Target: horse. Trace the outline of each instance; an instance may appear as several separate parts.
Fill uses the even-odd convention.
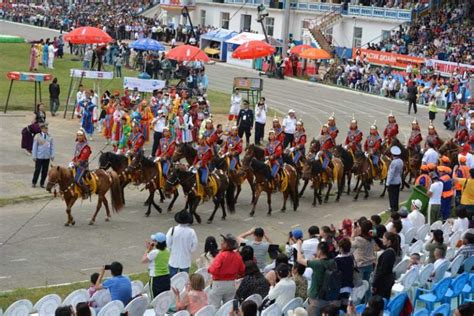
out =
[[[422,155],[420,151],[416,150],[414,150],[410,148],[409,151],[408,167],[405,172],[404,170],[403,177],[403,183],[406,183],[405,179],[409,174],[409,179],[407,183],[409,184],[415,179],[419,176],[422,158]],[[406,187],[410,189],[410,186]]]
[[[353,167],[352,171],[357,179],[355,191],[356,191],[356,196],[352,199],[357,202],[362,187],[364,188],[365,194],[364,199],[367,199],[369,194],[370,186],[372,183],[373,178],[372,169],[372,165],[370,161],[370,158],[366,157],[365,153],[361,151],[355,152],[355,158]]]
[[[264,150],[252,143],[246,150],[244,157],[242,161],[243,168],[251,169],[255,177],[255,197],[250,215],[251,216],[255,215],[255,210],[260,194],[264,191],[267,193],[268,213],[270,216],[272,212],[271,203],[271,194],[273,190],[270,186],[268,179],[271,172],[270,168],[267,164],[263,162],[264,156]],[[286,203],[289,195],[291,197],[293,204],[293,210],[296,211],[299,205],[298,186],[298,179],[296,169],[292,166],[288,164],[284,164],[282,170],[288,178],[288,182],[285,188],[279,188],[283,194],[284,202],[281,210],[283,213],[286,209]]]
[[[124,189],[129,183],[131,179],[131,174],[129,168],[128,169],[130,160],[126,156],[122,155],[115,154],[114,152],[102,152],[101,150],[99,158],[99,168],[104,170],[108,170],[110,168],[118,174],[121,183],[122,193],[122,200],[125,205],[125,200]]]
[[[345,180],[347,177],[347,184],[348,186],[347,191],[347,195],[349,195],[351,190],[351,186],[352,170],[354,164],[354,160],[355,156],[354,155],[351,151],[347,150],[341,145],[338,145],[334,147],[333,152],[334,157],[340,158],[344,167],[343,171],[343,175],[342,186],[341,191],[344,191]]]
[[[322,185],[320,184],[322,180],[322,175],[324,171],[321,161],[318,159],[306,159],[303,164],[302,171],[302,178],[304,181],[304,185],[301,191],[299,196],[301,197],[309,181],[312,181],[313,193],[313,199],[312,206],[316,206],[316,198],[319,202],[319,204],[322,204],[322,199],[321,195]]]
[[[440,155],[444,155],[448,157],[450,159],[451,163],[451,167],[458,163],[458,155],[461,150],[461,147],[457,144],[455,142],[453,138],[450,139],[444,142],[442,146],[440,146],[439,151]]]
[[[198,184],[197,181],[198,174],[187,169],[185,165],[175,162],[165,183],[165,194],[169,194],[173,187],[179,184],[182,186],[183,190],[188,197],[188,203],[191,215],[192,215],[200,225],[201,222],[201,218],[197,213],[197,208],[199,204],[204,197],[205,192],[203,192],[202,184]],[[211,224],[219,206],[222,208],[222,220],[226,220],[226,192],[229,182],[227,175],[221,170],[218,169],[209,174],[208,181],[215,181],[215,190],[213,193],[212,199],[214,204],[214,210],[206,223]]]
[[[155,191],[158,190],[161,198],[161,203],[165,198],[162,190],[164,187],[162,170],[160,162],[155,162],[151,159],[146,157],[142,154],[137,154],[133,159],[129,167],[132,171],[132,178],[135,179],[135,184],[145,184],[145,189],[148,189],[149,195],[146,201],[148,202],[148,207],[145,215],[147,218],[150,214],[152,205],[160,214],[162,211],[161,207],[155,203],[154,199]],[[179,194],[177,189],[175,189],[173,197],[167,209],[168,212],[170,212]]]
[[[188,164],[188,165],[192,165],[197,154],[197,152],[195,148],[189,143],[179,143],[175,148],[174,152],[172,156],[172,160],[173,162],[177,162],[183,158],[185,158]]]
[[[108,201],[105,195],[109,189],[111,193],[112,207],[113,211],[117,213],[121,210],[124,204],[122,198],[122,193],[120,180],[116,172],[112,171],[106,171],[102,169],[98,169],[90,172],[86,177],[90,177],[92,185],[91,188],[91,194],[94,193],[98,195],[98,200],[95,212],[88,225],[92,225],[95,223],[96,217],[103,203],[105,205],[107,216],[105,220],[109,221],[111,217]],[[80,195],[80,193],[76,188],[73,170],[63,167],[52,165],[48,173],[48,180],[46,189],[49,193],[57,184],[59,186],[60,194],[63,195],[66,206],[66,211],[68,219],[64,226],[75,225],[75,220],[71,214],[73,205]]]

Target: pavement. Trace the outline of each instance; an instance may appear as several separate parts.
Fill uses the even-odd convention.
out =
[[[112,215],[112,222],[105,222],[104,210],[100,213],[95,226],[86,225],[95,207],[96,199],[79,202],[72,208],[77,226],[63,227],[66,220],[65,206],[60,197],[0,207],[0,290],[47,285],[85,280],[104,264],[117,260],[124,264],[126,273],[144,272],[147,268],[139,262],[144,250],[144,242],[156,231],[166,232],[174,223],[173,217],[175,212],[183,207],[183,199],[179,198],[173,212],[160,214],[154,211],[148,219],[144,217],[145,208],[142,204],[148,195],[137,187],[129,186],[126,191],[127,204],[122,212]],[[264,78],[264,95],[267,99],[268,105],[285,113],[292,107],[304,121],[309,136],[316,136],[321,126],[334,111],[340,132],[337,142],[342,142],[353,114],[358,118],[360,128],[367,133],[371,124],[376,120],[380,131],[385,127],[387,114],[392,110],[397,118],[400,128],[400,139],[404,142],[409,138],[412,115],[408,116],[406,103],[347,90],[292,79],[280,80]],[[311,207],[312,195],[308,189],[301,200],[297,212],[289,210],[284,213],[279,212],[282,203],[281,194],[274,194],[272,203],[274,211],[271,217],[266,216],[267,206],[265,196],[261,197],[254,217],[249,217],[250,195],[248,185],[244,184],[235,214],[228,215],[225,221],[220,220],[220,209],[213,224],[194,224],[200,242],[195,258],[201,253],[206,236],[229,232],[237,234],[256,226],[264,227],[275,242],[284,243],[290,230],[300,226],[305,232],[310,225],[324,226],[333,223],[338,226],[344,218],[355,218],[381,212],[387,208],[389,201],[378,197],[383,188],[378,184],[374,185],[367,200],[360,197],[359,201],[353,203],[352,196],[343,195],[339,203],[334,202],[333,196],[327,204]],[[0,154],[0,198],[24,195],[44,195],[43,189],[30,187],[33,164],[30,156],[26,156],[20,149],[20,131],[31,119],[28,112],[11,112],[6,115],[0,115],[0,133],[2,137],[2,150]],[[66,165],[71,158],[74,134],[78,127],[78,121],[51,116],[50,125],[58,149],[55,164]],[[237,76],[257,77],[255,71],[219,64],[206,66],[211,89],[227,92],[231,91],[233,78]],[[28,40],[49,37],[59,34],[55,31],[0,21],[0,29],[3,34],[25,36]],[[93,157],[101,150],[109,150],[99,135],[92,141]],[[428,112],[421,106],[417,115],[425,135],[428,123]],[[208,202],[198,207],[198,211],[206,220],[212,209],[212,203]],[[438,117],[435,123],[442,136],[447,136]],[[97,167],[97,159],[92,159],[92,168]],[[401,193],[401,200],[406,199],[407,191]]]

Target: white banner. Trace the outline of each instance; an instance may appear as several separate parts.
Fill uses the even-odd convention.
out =
[[[136,88],[137,88],[139,92],[152,92],[155,90],[159,90],[165,88],[166,83],[164,80],[142,79],[131,77],[124,77],[123,86],[124,84],[124,89],[132,90]]]
[[[73,77],[77,78],[96,79],[113,79],[113,72],[96,71],[88,70],[74,69],[70,69],[70,76]]]

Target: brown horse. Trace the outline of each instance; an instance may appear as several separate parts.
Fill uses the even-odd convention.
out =
[[[272,189],[268,180],[271,176],[271,171],[269,166],[259,158],[263,159],[264,155],[264,150],[258,146],[250,145],[246,150],[242,163],[244,168],[250,168],[255,176],[255,198],[250,215],[251,216],[255,215],[255,210],[260,194],[264,191],[267,193],[268,215],[272,214],[271,199]],[[291,197],[293,204],[293,210],[296,211],[299,205],[298,186],[298,178],[296,170],[292,165],[284,164],[280,173],[284,172],[287,179],[287,184],[282,187],[282,183],[280,183],[280,189],[283,194],[284,201],[281,210],[283,213],[286,209],[286,203],[289,196]],[[280,175],[280,182],[282,182],[282,178]]]
[[[176,146],[172,156],[172,160],[173,162],[177,162],[181,160],[183,158],[185,158],[188,164],[188,165],[192,165],[197,154],[197,152],[195,148],[189,143],[181,143]]]
[[[361,189],[364,188],[365,194],[363,199],[367,199],[369,194],[370,186],[372,184],[373,178],[372,169],[372,165],[368,157],[361,151],[355,153],[355,159],[353,169],[353,173],[357,180],[355,189],[356,193],[354,200],[355,201],[358,199]]]
[[[107,170],[110,168],[118,174],[121,183],[122,191],[122,199],[125,205],[124,188],[130,183],[131,179],[131,171],[129,168],[129,164],[131,160],[127,157],[123,155],[119,155],[112,152],[102,152],[101,150],[99,158],[99,168],[102,169]]]
[[[98,200],[96,210],[89,224],[93,225],[96,219],[96,217],[103,203],[105,205],[107,216],[106,221],[110,220],[111,216],[107,198],[105,196],[107,191],[111,191],[112,208],[115,212],[119,212],[123,208],[122,191],[119,176],[113,171],[106,171],[102,169],[98,169],[90,172],[88,177],[93,178],[92,182],[96,182],[90,193],[94,193],[98,195]],[[57,185],[59,186],[60,194],[64,197],[68,219],[64,226],[75,225],[75,222],[71,214],[72,208],[76,200],[80,197],[80,192],[76,191],[76,186],[74,180],[73,170],[64,167],[56,166],[51,166],[48,175],[48,180],[46,188],[49,193]]]
[[[409,178],[407,183],[409,184],[413,181],[411,180],[416,180],[420,173],[421,162],[422,160],[422,155],[420,151],[414,150],[410,148],[409,150],[408,168],[405,169],[403,175],[403,182],[404,184],[406,182],[406,178],[409,174]],[[411,188],[408,184],[407,188]]]
[[[461,150],[461,147],[457,144],[455,142],[453,138],[451,138],[443,143],[443,144],[439,149],[439,153],[446,156],[450,159],[451,163],[451,167],[458,163],[458,155]]]

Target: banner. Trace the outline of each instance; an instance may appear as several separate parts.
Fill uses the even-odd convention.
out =
[[[455,72],[459,74],[462,74],[467,71],[474,71],[474,66],[472,65],[458,63],[439,60],[431,59],[429,61],[435,71],[435,72],[439,73],[444,76],[450,76]]]
[[[38,82],[47,81],[51,80],[54,77],[50,74],[38,73],[22,72],[12,71],[7,73],[7,77],[9,80],[24,81]]]
[[[353,50],[353,58],[356,58],[357,54],[360,54],[360,58],[363,60],[366,55],[369,63],[384,66],[390,66],[395,68],[404,69],[410,64],[420,64],[424,63],[425,59],[418,57],[411,56],[384,52],[372,50],[365,49],[361,49]]]
[[[70,76],[73,77],[77,78],[96,79],[113,79],[113,72],[97,71],[88,70],[74,69],[70,69]]]
[[[186,6],[191,7],[195,6],[196,2],[195,0],[161,0],[160,2],[160,6],[167,6],[178,7],[182,7]]]
[[[155,90],[159,90],[165,88],[166,82],[163,80],[142,79],[131,77],[124,77],[124,81],[123,84],[125,89],[132,90],[136,88],[137,88],[139,92],[152,92]]]

